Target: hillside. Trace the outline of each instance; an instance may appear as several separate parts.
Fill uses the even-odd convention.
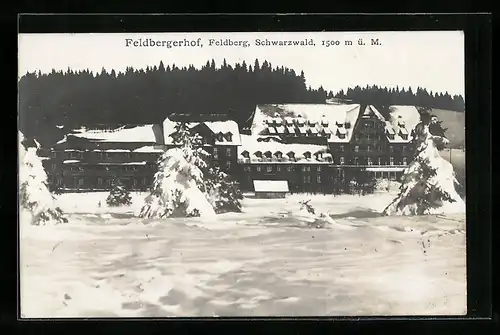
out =
[[[432,109],[431,114],[436,115],[438,119],[442,121],[442,126],[447,129],[446,134],[450,142],[452,148],[458,148],[465,144],[465,113],[448,110],[438,109]]]

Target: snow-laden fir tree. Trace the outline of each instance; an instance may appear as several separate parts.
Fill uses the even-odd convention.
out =
[[[106,200],[107,205],[111,207],[126,206],[131,205],[131,198],[129,190],[124,185],[119,178],[115,178],[112,183],[110,193]]]
[[[414,138],[416,146],[416,152],[413,160],[404,171],[401,182],[400,193],[384,211],[385,215],[417,215],[436,214],[446,212],[465,212],[465,204],[463,200],[456,191],[460,185],[457,180],[451,163],[447,161],[440,156],[438,148],[444,147],[449,141],[441,134],[433,134],[430,129],[434,127],[436,119],[423,116],[414,131]]]
[[[224,211],[235,211],[241,208],[240,201],[242,197],[235,182],[231,181],[227,175],[216,167],[211,167],[207,164],[208,154],[203,150],[201,138],[198,134],[191,134],[186,123],[180,123],[176,125],[175,132],[171,135],[177,147],[168,150],[158,159],[158,170],[154,177],[152,192],[145,198],[145,205],[141,208],[140,216],[145,218],[182,217],[198,216],[209,217]]]
[[[42,159],[38,156],[36,147],[25,147],[26,141],[22,133],[18,132],[19,144],[18,150],[19,154],[19,195],[20,217],[20,224],[44,225],[51,224],[66,223],[67,221],[61,209],[55,203],[55,198],[49,190],[47,182],[47,176],[42,163]]]
[[[226,212],[237,212],[241,211],[241,201],[243,196],[236,181],[232,179],[229,175],[222,171],[216,166],[209,167],[205,174],[207,176],[205,179],[205,187],[208,193],[209,201],[212,205],[216,213],[218,214]]]

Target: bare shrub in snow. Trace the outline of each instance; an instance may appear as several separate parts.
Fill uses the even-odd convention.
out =
[[[68,221],[64,216],[62,210],[56,206],[54,197],[49,190],[47,180],[47,175],[42,164],[42,160],[37,154],[37,149],[33,147],[25,148],[23,134],[19,131],[19,202],[21,215],[20,222],[22,224],[29,220],[29,224],[38,225],[65,223]]]

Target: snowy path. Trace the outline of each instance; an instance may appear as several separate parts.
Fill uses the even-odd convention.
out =
[[[68,225],[55,227],[28,227],[21,241],[21,278],[22,312],[26,317],[87,316],[270,316],[422,314],[464,314],[466,305],[465,270],[465,215],[422,217],[381,217],[376,214],[380,206],[374,200],[379,198],[344,196],[335,198],[335,208],[328,197],[315,197],[311,203],[330,212],[337,223],[354,228],[349,230],[298,228],[290,224],[290,218],[279,218],[278,213],[295,208],[297,198],[270,200],[245,199],[244,213],[222,215],[219,221],[210,223],[195,219],[172,219],[162,224],[138,224],[139,220],[126,215],[100,214],[96,215],[72,214]]]

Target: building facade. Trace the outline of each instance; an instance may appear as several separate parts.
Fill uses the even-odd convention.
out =
[[[211,162],[237,179],[243,191],[254,191],[254,181],[286,181],[290,192],[331,193],[338,183],[347,183],[361,173],[368,173],[377,178],[398,179],[413,157],[412,131],[421,118],[415,106],[390,106],[384,116],[372,105],[326,103],[328,104],[257,105],[250,124],[241,135],[238,124],[224,117],[216,119],[192,119],[187,116],[171,116],[159,124],[112,127],[98,127],[75,130],[68,134],[48,152],[50,159],[44,161],[51,187],[63,191],[109,190],[113,179],[119,177],[131,191],[145,191],[151,187],[157,168],[157,160],[163,152],[178,145],[175,141],[175,129],[178,122],[186,122],[191,132],[200,135],[201,143]]]
[[[406,166],[411,162],[415,148],[412,142],[412,130],[420,120],[418,110],[412,106],[390,106],[389,115],[385,117],[372,105],[345,104],[269,105],[257,106],[251,130],[252,135],[242,135],[242,144],[239,154],[239,162],[243,169],[241,185],[244,190],[251,190],[252,180],[288,180],[290,192],[330,193],[341,184],[345,185],[362,173],[367,173],[373,177],[396,180],[400,178]]]
[[[158,125],[142,125],[140,126],[128,126],[113,128],[93,127],[93,129],[79,129],[68,134],[45,154],[50,158],[44,161],[51,188],[61,191],[90,191],[109,190],[114,178],[119,177],[128,189],[135,191],[147,190],[152,184],[157,160],[164,151]]]

